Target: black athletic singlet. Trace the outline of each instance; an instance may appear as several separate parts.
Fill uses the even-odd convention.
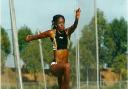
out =
[[[68,37],[65,31],[59,31],[61,32],[57,31],[56,32],[55,36],[57,47],[57,49],[67,49],[68,43]]]

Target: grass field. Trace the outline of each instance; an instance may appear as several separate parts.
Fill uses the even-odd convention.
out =
[[[127,89],[127,85],[126,81],[121,82],[123,81],[119,82],[116,84],[112,86],[100,85],[100,89]],[[43,83],[23,83],[24,86],[22,87],[25,89],[44,89],[44,87]],[[80,88],[81,89],[97,89],[96,84],[96,82],[89,82],[87,86],[86,82],[82,82]],[[17,89],[16,84],[15,86],[10,84],[9,84],[5,83],[7,84],[2,84],[1,89]],[[48,86],[47,84],[47,89],[58,89],[57,85],[52,86]],[[77,87],[72,85],[70,89],[77,89],[75,88]]]

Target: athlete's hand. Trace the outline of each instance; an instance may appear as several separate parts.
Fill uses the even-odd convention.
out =
[[[27,42],[28,40],[28,42],[32,40],[32,35],[27,35],[26,40]]]
[[[80,15],[81,11],[79,7],[76,11],[76,19],[79,19],[80,17]]]

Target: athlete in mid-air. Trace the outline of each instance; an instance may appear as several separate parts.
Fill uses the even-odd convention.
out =
[[[59,15],[59,14],[54,16],[52,22],[52,26],[54,27],[50,30],[44,31],[46,32],[41,32],[40,34],[34,35],[29,35],[26,37],[26,41],[29,41],[27,42],[34,40],[45,38],[50,38],[53,43],[54,56],[54,60],[51,62],[51,66],[50,67],[53,74],[58,77],[58,81],[59,89],[69,89],[70,73],[70,63],[68,61],[69,52],[68,49],[69,40],[71,35],[75,30],[78,24],[78,21],[80,17],[80,9],[81,8],[77,9],[75,15],[75,19],[74,23],[71,27],[65,28],[65,19],[63,15]]]

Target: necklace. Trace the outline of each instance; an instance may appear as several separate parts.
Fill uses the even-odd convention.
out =
[[[61,31],[57,30],[59,34],[61,34],[65,31]]]

